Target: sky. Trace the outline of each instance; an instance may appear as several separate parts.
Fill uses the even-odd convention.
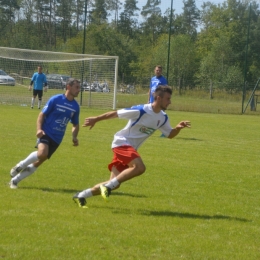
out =
[[[183,12],[183,0],[177,0],[179,1],[173,0],[173,8],[175,11],[175,13],[179,13]],[[203,2],[207,2],[208,1],[215,4],[220,4],[224,2],[224,0],[195,0],[196,5],[198,9],[201,9],[201,4],[202,6]],[[161,4],[160,9],[161,7],[162,15],[166,10],[166,9],[171,7],[171,0],[161,0]],[[142,8],[142,6],[146,5],[147,1],[148,0],[137,0],[138,2],[138,6],[141,10]]]

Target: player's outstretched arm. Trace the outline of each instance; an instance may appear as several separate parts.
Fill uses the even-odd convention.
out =
[[[190,128],[191,126],[191,125],[190,121],[181,121],[181,122],[177,124],[175,128],[173,129],[172,130],[169,136],[167,137],[171,139],[178,135],[181,130],[186,127]]]
[[[100,121],[114,118],[118,117],[117,111],[111,111],[109,112],[108,112],[104,114],[94,117],[90,117],[85,119],[85,122],[83,126],[84,127],[90,126],[90,129],[92,129],[96,123]]]

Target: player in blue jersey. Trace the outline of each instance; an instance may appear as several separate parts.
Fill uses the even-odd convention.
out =
[[[179,134],[180,130],[186,127],[190,127],[190,121],[181,121],[175,128],[171,128],[167,114],[164,112],[171,102],[172,89],[167,86],[158,86],[154,93],[155,97],[154,102],[149,104],[134,106],[131,108],[108,112],[104,114],[94,117],[86,118],[84,126],[90,126],[90,130],[96,123],[103,120],[114,118],[119,118],[128,119],[128,124],[114,135],[114,139],[112,143],[112,149],[114,156],[111,163],[108,166],[111,173],[110,180],[103,183],[100,183],[91,188],[81,191],[73,196],[73,200],[77,203],[79,207],[86,207],[86,198],[101,194],[104,199],[108,200],[111,190],[118,188],[124,182],[140,175],[144,173],[146,168],[137,150],[145,140],[149,137],[158,129],[166,136],[171,139]]]
[[[38,72],[35,72],[32,77],[29,87],[29,91],[31,91],[32,90],[32,86],[33,84],[33,96],[31,102],[31,107],[33,110],[35,99],[38,95],[38,109],[40,109],[42,101],[43,91],[43,84],[44,86],[44,90],[47,91],[47,80],[45,75],[42,71],[42,66],[38,66]]]
[[[10,174],[12,178],[10,182],[10,188],[15,189],[20,181],[27,177],[36,171],[39,166],[46,160],[49,159],[56,150],[62,141],[68,123],[70,122],[73,124],[72,131],[72,141],[74,146],[78,146],[78,140],[77,138],[79,130],[79,118],[80,108],[75,99],[78,95],[80,91],[80,83],[77,79],[70,78],[66,84],[66,90],[65,94],[59,94],[51,97],[46,104],[40,113],[37,120],[37,128],[36,135],[38,139],[38,150],[31,153],[28,157],[21,161],[11,169]]]
[[[161,65],[157,65],[154,70],[155,76],[151,78],[149,91],[148,96],[148,103],[153,103],[154,99],[154,95],[153,95],[156,89],[159,85],[167,86],[168,84],[167,80],[166,78],[162,76],[162,67]]]

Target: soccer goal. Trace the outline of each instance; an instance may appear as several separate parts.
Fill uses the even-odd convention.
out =
[[[77,99],[78,103],[82,106],[86,106],[96,108],[109,108],[116,109],[117,78],[118,74],[118,56],[107,56],[83,54],[66,53],[32,50],[12,48],[0,47],[0,103],[14,104],[18,104],[22,106],[30,106],[31,98],[32,93],[27,90],[30,83],[33,73],[37,71],[37,66],[42,66],[48,82],[48,90],[43,95],[43,103],[45,103],[53,94],[64,93],[65,89],[64,85],[67,78],[72,77],[80,80],[82,90]]]

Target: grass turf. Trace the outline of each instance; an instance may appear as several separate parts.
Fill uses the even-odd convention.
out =
[[[37,170],[37,172],[20,183],[18,190],[11,190],[8,186],[10,168],[34,150],[36,121],[39,111],[23,107],[5,105],[0,107],[1,161],[0,173],[2,190],[0,208],[1,212],[0,227],[0,258],[5,259],[152,259],[256,259],[260,258],[259,183],[259,133],[260,123],[257,116],[226,115],[168,111],[172,126],[184,119],[192,120],[192,128],[183,130],[174,140],[160,138],[160,133],[156,132],[139,150],[147,167],[146,174],[123,184],[120,189],[113,192],[108,204],[99,196],[88,199],[88,209],[80,209],[71,199],[74,193],[109,178],[107,166],[112,157],[110,147],[113,134],[125,125],[127,121],[116,119],[100,122],[91,130],[81,127],[79,136],[80,147],[73,147],[71,141],[71,126],[69,125],[63,142],[53,157]],[[102,113],[105,111],[81,108],[81,123],[85,117]]]

